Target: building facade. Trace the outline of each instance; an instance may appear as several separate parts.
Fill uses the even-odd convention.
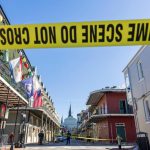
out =
[[[0,146],[5,143],[2,143],[8,139],[8,135],[5,130],[6,124],[7,123],[10,112],[10,109],[13,108],[23,107],[28,105],[28,101],[27,97],[25,93],[25,89],[13,80],[9,67],[9,61],[18,57],[20,52],[26,57],[26,56],[23,50],[11,50],[13,51],[3,50],[1,47],[0,52]],[[10,23],[5,14],[1,6],[0,7],[0,26],[10,24]],[[26,74],[27,70],[24,66],[23,69],[24,74]],[[26,59],[29,65],[29,68],[31,68],[30,62]],[[14,130],[13,131],[14,133]]]
[[[15,143],[19,142],[24,136],[24,143],[33,143],[38,142],[38,133],[42,130],[44,131],[45,141],[53,141],[55,134],[59,131],[60,123],[59,118],[56,112],[52,99],[41,80],[40,76],[36,74],[35,68],[31,65],[29,60],[24,51],[25,50],[2,50],[1,48],[0,53],[0,127],[1,125],[0,131],[1,137],[4,135],[8,137],[12,131],[15,135]],[[22,80],[23,80],[30,76],[30,77],[34,75],[37,81],[40,86],[42,98],[42,105],[37,107],[33,107],[33,98],[29,99],[27,96],[26,90],[19,81],[19,83],[14,82],[11,73],[9,66],[10,61],[20,57],[20,54],[22,59],[22,74],[23,72]],[[0,25],[9,25],[10,23],[2,7],[0,5]]]
[[[64,119],[64,121],[63,125],[66,130],[67,132],[67,130],[73,133],[77,132],[76,131],[77,125],[77,119],[72,116],[71,106],[70,104],[70,108],[68,113],[68,117]]]
[[[77,134],[80,138],[80,136],[83,137],[87,137],[88,135],[87,130],[86,126],[87,128],[86,124],[88,120],[88,108],[87,110],[83,110],[79,113],[77,115]]]
[[[124,89],[103,89],[101,90],[95,91],[90,93],[89,97],[86,104],[89,106],[88,111],[88,120],[87,118],[83,124],[83,125],[85,129],[87,137],[90,137],[100,139],[107,139],[109,143],[110,142],[115,142],[116,140],[117,135],[120,135],[123,139],[124,142],[135,142],[136,140],[136,136],[134,120],[134,116],[132,113],[132,107],[129,106],[126,101],[126,93]]]
[[[142,46],[138,51],[129,63],[125,68],[124,71],[123,69],[126,85],[127,99],[129,104],[133,105],[134,114],[135,116],[136,132],[144,132],[148,134],[149,142],[150,140],[150,81],[150,58],[150,46]]]

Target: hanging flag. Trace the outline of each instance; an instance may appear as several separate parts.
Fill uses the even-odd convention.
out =
[[[9,62],[11,73],[11,74],[13,77],[16,83],[21,81],[22,79],[22,62],[21,57],[14,59]]]
[[[33,83],[34,91],[39,91],[37,90],[41,89],[40,84],[35,74],[33,77]]]
[[[27,97],[27,98],[31,98],[33,95],[33,78],[31,77],[29,78],[28,78],[24,80],[22,80],[22,83],[26,91]]]
[[[34,93],[33,96],[34,100],[33,105],[34,108],[39,107],[41,107],[43,105],[42,102],[42,97],[40,84],[36,76],[35,77],[34,75],[33,80]]]
[[[33,99],[34,97],[33,107],[35,108],[43,106],[42,97],[41,90],[38,90],[34,92],[34,94]]]

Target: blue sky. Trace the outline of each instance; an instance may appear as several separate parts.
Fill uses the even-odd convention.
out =
[[[124,83],[124,79],[122,71],[129,61],[140,47],[134,46],[127,46],[122,47],[117,46],[115,47],[107,47],[85,48],[78,48],[44,49],[29,49],[25,50],[33,66],[37,66],[38,70],[38,73],[42,76],[42,80],[47,88],[54,102],[54,104],[59,115],[66,117],[68,113],[70,102],[72,105],[73,117],[82,110],[86,108],[85,104],[89,95],[91,91],[100,89],[106,86],[112,86],[116,85],[119,86]],[[109,20],[144,19],[150,18],[150,1],[146,0],[140,1],[142,0],[112,0],[114,1],[106,0],[71,0],[37,0],[39,1],[27,0],[24,1],[20,0],[0,0],[0,2],[3,7],[8,18],[12,24],[30,24],[41,23],[74,22],[94,21]]]

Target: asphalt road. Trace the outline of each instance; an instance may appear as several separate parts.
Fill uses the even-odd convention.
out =
[[[117,147],[117,145],[103,145],[95,143],[94,144],[92,143],[81,142],[73,140],[72,140],[70,145],[64,145],[67,143],[63,142],[57,143],[52,143],[41,145],[34,144],[28,145],[27,146],[25,149],[26,150],[115,150],[119,149]],[[132,147],[134,146],[122,146],[122,149],[128,150],[132,150]]]

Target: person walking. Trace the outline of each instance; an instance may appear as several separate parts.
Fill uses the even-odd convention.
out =
[[[117,135],[116,139],[118,143],[118,148],[121,149],[121,142],[122,138],[118,135]]]
[[[9,141],[11,145],[10,150],[14,150],[14,133],[12,131],[11,134],[9,136]]]
[[[43,130],[38,134],[39,140],[39,144],[42,145],[43,143],[44,135]]]
[[[68,130],[67,135],[67,140],[66,145],[70,144],[68,145],[70,145],[71,134]]]

